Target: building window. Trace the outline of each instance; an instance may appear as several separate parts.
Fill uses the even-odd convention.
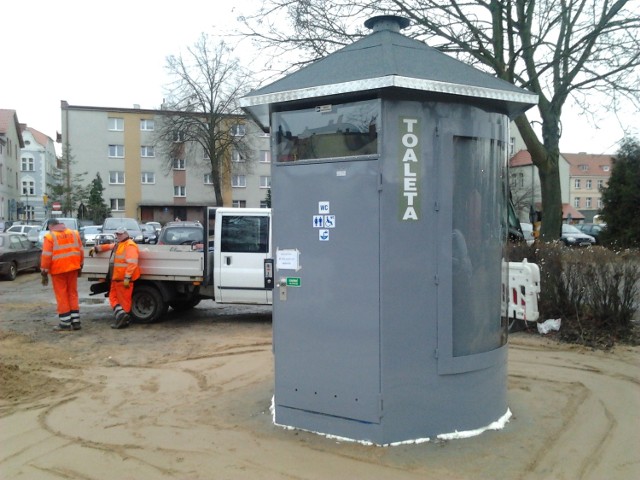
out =
[[[260,153],[260,160],[258,160],[262,163],[270,163],[271,159],[271,154],[270,150],[261,150]]]
[[[173,159],[173,169],[176,170],[185,170],[186,168],[186,160],[184,159]]]
[[[232,207],[239,208],[246,208],[246,200],[232,200]]]
[[[607,165],[603,165],[602,168],[603,171],[608,172],[609,170],[609,166]]]
[[[143,131],[154,131],[155,129],[155,121],[150,119],[141,119],[140,122],[140,130]]]
[[[141,157],[155,157],[154,148],[153,146],[141,146]]]
[[[208,174],[204,174],[204,179],[203,183],[206,185],[211,185],[213,184],[212,177],[211,173],[206,173]]]
[[[141,183],[144,184],[155,184],[155,173],[153,172],[141,172]]]
[[[574,207],[576,208],[580,208],[580,197],[575,197],[574,200]]]
[[[271,186],[271,182],[270,184],[271,177],[269,176],[260,176],[260,188],[270,188]]]
[[[597,180],[597,189],[600,190],[604,187],[604,180]]]
[[[269,208],[268,202],[266,200],[262,200],[261,202],[260,200],[260,208]]]
[[[125,209],[125,199],[123,198],[114,198],[110,199],[110,206],[112,211],[124,211]]]
[[[231,156],[232,162],[243,162],[244,160],[241,155],[240,152],[234,149],[232,150],[232,154]]]
[[[185,137],[183,132],[175,131],[172,135],[172,140],[174,143],[178,143],[186,141],[184,139]]]
[[[510,184],[512,188],[516,188],[517,186],[517,174],[513,173],[510,176]]]
[[[588,179],[587,181],[586,179],[586,184],[585,188],[589,190],[593,189],[592,188],[592,180]]]
[[[31,195],[35,195],[35,185],[34,181],[30,180],[23,180],[21,185],[22,195],[28,196]]]
[[[174,185],[174,197],[186,197],[186,186],[182,185]]]
[[[124,145],[109,145],[108,150],[108,156],[111,158],[124,158]]]
[[[232,187],[237,188],[242,188],[246,187],[246,179],[245,175],[233,175],[232,178]]]
[[[122,171],[110,171],[109,174],[109,184],[125,184],[125,173]]]
[[[35,170],[34,165],[34,160],[33,158],[23,157],[21,160],[21,170],[24,171],[33,171]]]
[[[581,180],[579,179],[575,179],[574,182],[574,188],[576,189],[580,189],[581,187]]]
[[[599,209],[603,208],[603,203],[602,199],[599,198],[597,202],[598,208]]]
[[[587,197],[585,200],[585,208],[591,208],[592,206],[592,199],[591,197]]]
[[[588,165],[584,164],[580,164],[582,165],[579,165],[579,169],[582,171],[588,171]]]
[[[124,118],[110,117],[108,119],[108,129],[111,131],[123,131],[124,129]]]
[[[241,124],[236,124],[238,125],[233,125],[231,128],[231,135],[234,136],[243,136],[246,134],[246,130],[245,125]]]
[[[515,154],[515,137],[510,137],[509,146],[509,155],[512,156]]]
[[[518,177],[519,179],[519,185],[521,188],[524,187],[524,175],[523,173],[519,173]]]

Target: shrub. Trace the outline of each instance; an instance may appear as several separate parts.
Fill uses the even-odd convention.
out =
[[[553,318],[562,318],[559,338],[564,341],[608,349],[618,341],[637,344],[634,316],[638,309],[640,298],[640,252],[636,250],[614,251],[601,247],[579,248],[567,248],[558,243],[548,243],[525,248],[517,247],[510,250],[510,259],[515,262],[525,258],[539,265],[541,276],[541,291],[539,299],[540,321]]]

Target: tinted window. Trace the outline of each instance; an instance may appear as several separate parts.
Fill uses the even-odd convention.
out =
[[[221,234],[222,238],[221,247],[221,252],[250,253],[266,253],[268,249],[269,223],[269,218],[265,216],[224,216],[222,219],[222,229]]]
[[[377,123],[379,119],[380,106],[378,99],[345,104],[325,105],[299,110],[275,113],[275,122],[277,157],[277,162],[292,162],[303,160],[325,159],[377,154]]]

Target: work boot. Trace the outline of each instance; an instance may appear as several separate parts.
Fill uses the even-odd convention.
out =
[[[76,321],[78,322],[72,322],[72,329],[75,330],[80,330],[82,328],[81,325],[80,321]]]
[[[70,332],[74,329],[70,323],[61,323],[56,326],[55,326],[53,330],[57,332]]]
[[[126,328],[130,323],[130,318],[128,314],[124,313],[123,314],[118,316],[115,322],[111,326],[111,328],[115,329],[119,329]]]

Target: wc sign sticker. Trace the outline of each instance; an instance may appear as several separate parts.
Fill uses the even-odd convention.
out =
[[[420,179],[421,175],[420,166],[421,152],[420,131],[420,123],[418,118],[405,117],[401,117],[399,130],[400,134],[400,144],[398,161],[400,170],[400,200],[399,219],[402,221],[419,221],[420,213],[419,207],[420,203]]]

